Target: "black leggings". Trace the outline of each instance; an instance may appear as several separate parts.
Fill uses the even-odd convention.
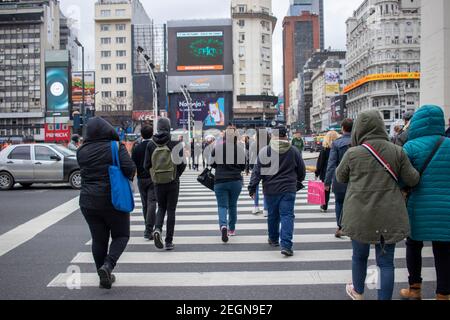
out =
[[[179,194],[179,182],[174,182],[169,184],[161,185],[155,185],[155,191],[158,204],[158,208],[156,220],[156,224],[155,229],[162,231],[166,213],[167,213],[167,229],[165,241],[167,245],[173,242],[174,231],[176,218],[175,218]]]
[[[120,257],[126,248],[130,237],[130,215],[114,210],[96,210],[81,208],[82,213],[88,223],[92,237],[92,251],[97,270],[106,264],[112,269],[114,269]],[[108,251],[108,246],[111,235],[112,241]]]
[[[437,288],[436,293],[443,295],[450,295],[450,242],[433,242],[433,250],[435,261],[435,265],[437,277]],[[424,246],[424,243],[420,241],[415,241],[409,238],[406,243],[407,249],[407,264],[409,275],[409,285],[417,284],[421,284],[423,280],[422,277],[422,250]]]

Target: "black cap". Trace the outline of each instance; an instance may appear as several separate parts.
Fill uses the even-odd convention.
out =
[[[288,131],[286,127],[282,126],[278,126],[274,128],[274,135],[279,137],[283,138],[287,137]]]
[[[71,139],[73,142],[78,143],[80,140],[80,136],[78,135],[73,135]]]

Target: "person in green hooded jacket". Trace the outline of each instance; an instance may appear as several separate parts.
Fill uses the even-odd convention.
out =
[[[394,285],[394,256],[396,244],[404,240],[410,233],[409,219],[405,202],[399,183],[388,172],[385,168],[362,144],[368,144],[388,163],[395,174],[402,183],[412,188],[419,183],[420,175],[414,168],[402,148],[391,143],[383,120],[379,111],[372,110],[361,113],[356,121],[352,136],[352,147],[348,150],[338,168],[336,174],[338,182],[348,184],[344,205],[342,222],[343,232],[352,239],[353,252],[352,267],[353,283],[346,286],[347,294],[354,300],[364,300],[364,291],[370,247],[373,243],[376,248],[376,258],[380,273],[378,296],[378,300],[392,300]]]

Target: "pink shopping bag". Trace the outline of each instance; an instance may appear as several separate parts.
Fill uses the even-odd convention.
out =
[[[312,205],[318,205],[322,206],[326,204],[325,195],[325,186],[323,182],[315,181],[309,181],[308,186],[308,203]]]

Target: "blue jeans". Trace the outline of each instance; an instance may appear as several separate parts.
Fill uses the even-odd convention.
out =
[[[346,193],[335,193],[335,207],[336,215],[337,227],[338,225],[339,229],[342,229],[341,221],[342,219],[342,215],[345,197]]]
[[[277,243],[280,239],[281,248],[291,250],[293,246],[294,221],[295,219],[294,209],[295,205],[296,193],[283,193],[285,194],[271,195],[264,195],[267,201],[268,213],[268,231],[270,240]],[[280,230],[280,222],[281,224],[281,233]]]
[[[224,183],[216,183],[214,188],[218,205],[219,224],[221,228],[226,226],[231,231],[235,231],[236,227],[237,219],[237,204],[240,194],[242,190],[243,184],[241,180],[237,181],[233,181]],[[229,221],[227,220],[229,215]]]
[[[395,244],[386,244],[384,247],[384,253],[381,245],[376,245],[376,262],[380,272],[378,281],[379,285],[378,296],[378,300],[392,300],[395,276],[394,274],[395,270],[394,264]],[[367,267],[370,250],[370,245],[361,243],[357,241],[353,240],[352,243],[353,248],[352,269],[353,285],[357,293],[362,294],[364,293],[366,277],[367,277]]]
[[[259,207],[259,185],[258,185],[256,190],[254,203],[255,207]],[[263,201],[264,203],[264,210],[268,210],[267,203],[265,196]]]

